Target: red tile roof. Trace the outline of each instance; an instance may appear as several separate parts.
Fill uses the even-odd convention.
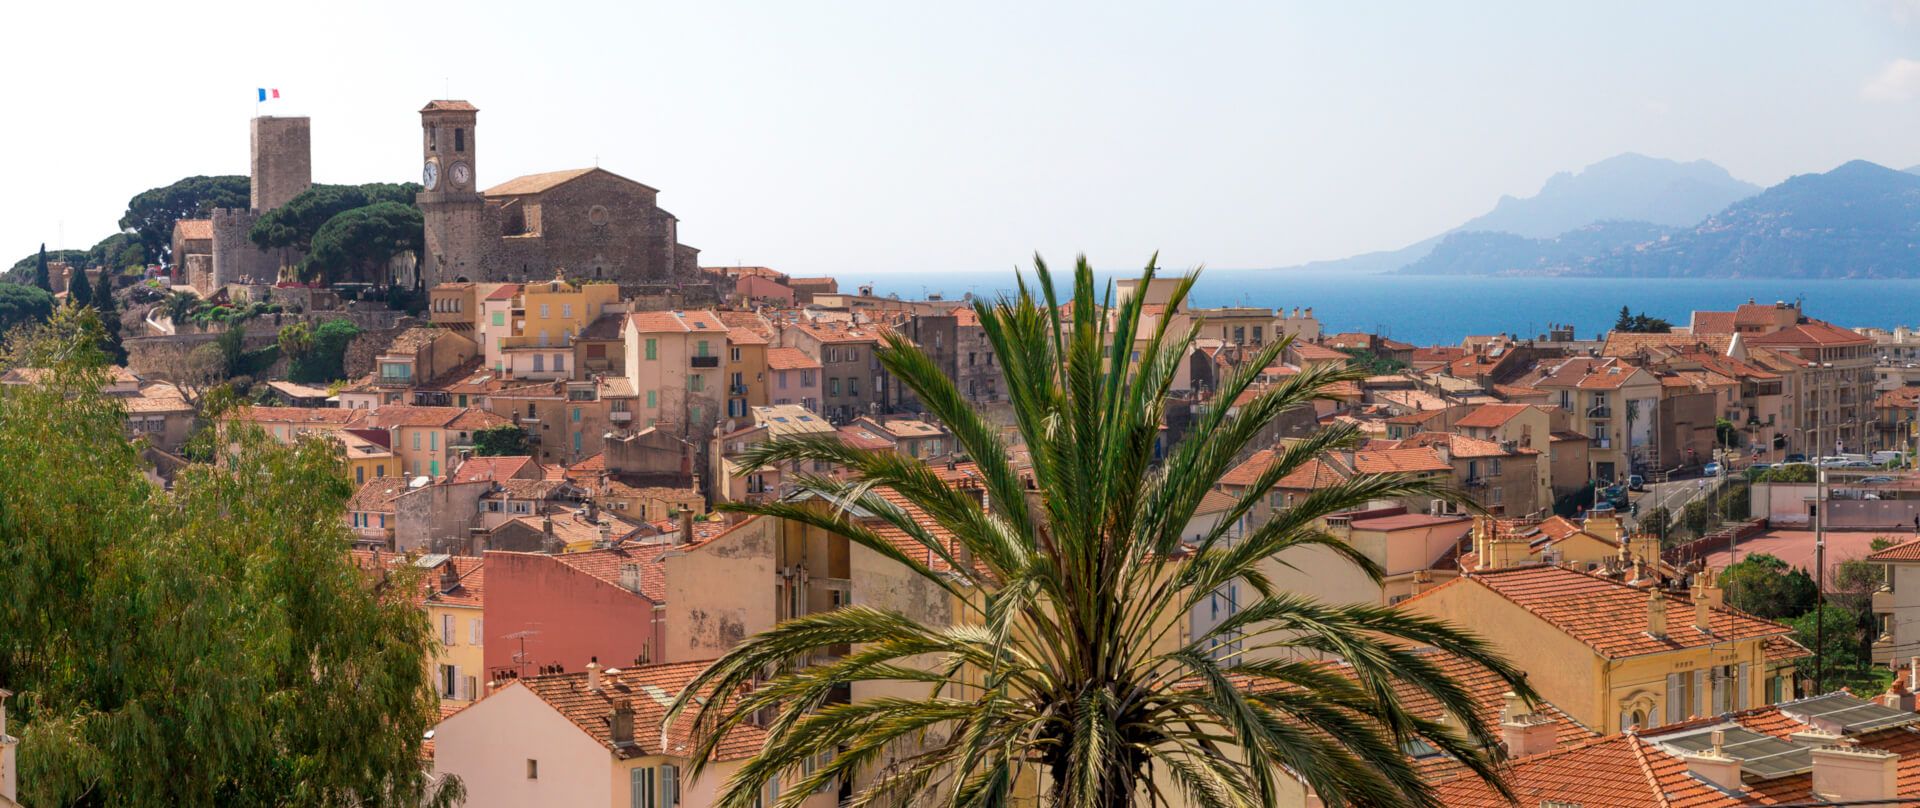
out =
[[[1454,422],[1454,426],[1464,428],[1497,428],[1526,411],[1532,405],[1509,403],[1481,405]]]
[[[1920,561],[1920,539],[1915,539],[1873,553],[1867,556],[1867,560],[1872,561],[1897,562],[1914,561]]]
[[[694,716],[685,715],[666,732],[667,749],[661,747],[666,708],[711,662],[697,661],[635,667],[602,674],[602,687],[597,691],[589,689],[585,672],[532,677],[514,683],[528,688],[531,692],[607,748],[617,760],[657,755],[684,757],[694,750],[690,735]],[[716,751],[718,760],[737,760],[757,752],[765,738],[765,731],[748,723],[732,729]],[[634,711],[632,743],[617,744],[611,739],[611,716],[617,699],[628,701]]]
[[[1847,329],[1822,321],[1814,320],[1807,323],[1789,327],[1771,333],[1751,335],[1745,339],[1748,345],[1767,347],[1835,347],[1872,345],[1872,339]]]
[[[1419,447],[1378,450],[1360,450],[1355,453],[1355,465],[1358,472],[1365,474],[1440,472],[1451,471],[1452,466],[1430,447]]]
[[[318,424],[340,426],[356,424],[367,418],[369,411],[360,409],[316,408],[250,406],[230,411],[223,417],[227,420],[258,423]]]
[[[1588,573],[1550,565],[1529,565],[1474,573],[1448,582],[1401,603],[1404,607],[1452,587],[1482,586],[1545,621],[1609,659],[1614,659],[1698,647],[1735,640],[1790,635],[1791,628],[1727,607],[1713,608],[1709,633],[1693,626],[1693,606],[1682,594],[1662,593],[1667,602],[1668,630],[1666,638],[1657,638],[1646,632],[1649,591]]]
[[[725,334],[729,332],[727,325],[711,311],[694,310],[690,311],[655,311],[630,313],[628,319],[639,333],[690,333],[697,332]]]
[[[819,362],[799,349],[788,347],[774,347],[767,351],[767,365],[770,370],[792,370],[819,369],[823,366]]]
[[[211,219],[176,219],[174,235],[185,240],[210,240],[213,234]]]
[[[531,456],[487,456],[470,458],[461,464],[450,479],[450,483],[462,483],[486,480],[501,480],[518,477],[530,467],[538,467]]]
[[[1314,459],[1281,478],[1275,488],[1297,490],[1315,490],[1343,482],[1352,475],[1343,464],[1330,463],[1323,459]],[[1229,486],[1250,486],[1276,462],[1281,458],[1281,451],[1268,449],[1256,452],[1246,460],[1232,468],[1220,478],[1219,484]]]
[[[638,564],[641,571],[641,594],[658,605],[666,602],[665,569],[661,557],[677,548],[670,542],[663,541],[646,543],[628,541],[612,548],[560,554],[549,556],[554,560],[600,580],[619,586],[621,582],[621,567],[627,564]]]

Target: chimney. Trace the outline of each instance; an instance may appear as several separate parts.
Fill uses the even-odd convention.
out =
[[[1738,792],[1744,788],[1741,779],[1742,767],[1740,761],[1725,754],[1723,750],[1724,731],[1714,730],[1711,735],[1713,745],[1711,750],[1681,756],[1692,775],[1724,790]]]
[[[1906,678],[1897,675],[1886,692],[1875,700],[1884,706],[1905,712],[1911,712],[1915,710],[1916,700],[1914,694],[1907,686]]]
[[[1655,590],[1649,592],[1647,603],[1647,634],[1657,639],[1665,639],[1667,635],[1667,605],[1665,599],[1659,591]]]
[[[641,565],[637,563],[623,563],[619,569],[619,579],[621,587],[629,591],[637,594],[642,592],[643,573]]]
[[[549,514],[544,514],[542,518],[542,532],[545,537],[550,540],[554,537],[552,516]]]
[[[599,542],[604,546],[612,546],[612,526],[610,521],[599,520],[597,526],[599,537]]]
[[[1909,662],[1909,670],[1908,689],[1920,693],[1920,656],[1911,656]]]
[[[612,742],[617,746],[628,746],[634,742],[634,711],[630,700],[626,698],[622,698],[614,700],[610,721],[610,733]]]
[[[1692,599],[1694,610],[1694,627],[1704,633],[1711,633],[1711,601],[1702,587],[1696,584],[1692,591]]]
[[[440,579],[440,592],[447,592],[456,588],[459,584],[460,576],[456,564],[450,558],[441,564]]]
[[[589,691],[600,692],[602,688],[601,666],[597,663],[597,656],[593,656],[585,667],[587,675],[587,686]]]
[[[1552,719],[1545,715],[1534,713],[1506,718],[1501,724],[1503,743],[1510,758],[1522,758],[1551,751],[1555,746],[1557,728]]]
[[[1814,796],[1837,803],[1893,800],[1898,796],[1897,778],[1900,756],[1895,753],[1875,749],[1827,746],[1812,749],[1812,791]]]
[[[680,515],[680,525],[676,545],[684,546],[693,542],[694,536],[693,515],[690,510],[681,510]]]

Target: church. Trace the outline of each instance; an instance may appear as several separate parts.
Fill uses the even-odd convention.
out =
[[[416,200],[425,218],[425,249],[421,266],[421,282],[429,288],[441,282],[522,282],[553,277],[557,270],[585,283],[597,279],[620,284],[623,297],[657,297],[676,301],[680,306],[719,302],[725,294],[715,277],[698,269],[698,250],[677,241],[677,218],[657,205],[657,189],[597,167],[547,172],[519,177],[480,191],[478,183],[476,107],[465,100],[435,100],[422,108],[423,188]]]

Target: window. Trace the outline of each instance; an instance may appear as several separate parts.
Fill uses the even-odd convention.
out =
[[[550,319],[550,304],[542,303],[539,308],[539,315],[540,319]]]
[[[421,433],[417,431],[412,434],[413,442],[413,449],[417,451],[421,449]]]
[[[661,808],[677,808],[681,805],[680,784],[680,771],[678,766],[671,764],[661,764],[659,779],[661,790]]]
[[[440,462],[438,459],[429,461],[429,475],[435,477],[439,476]]]
[[[581,421],[582,415],[582,410],[578,407],[573,407],[570,414],[572,422],[577,422]]]
[[[464,151],[466,147],[465,145],[464,128],[457,127],[455,130],[455,151],[458,152]]]
[[[704,389],[704,375],[694,374],[689,376],[689,392],[702,392]]]
[[[572,318],[572,307],[570,303],[563,303],[561,307],[562,311],[562,318]]]
[[[579,453],[582,448],[582,432],[578,431],[573,431],[573,449],[575,453]]]
[[[657,391],[653,390],[648,390],[646,394],[646,408],[657,408]]]
[[[538,761],[535,759],[526,759],[526,765],[527,779],[538,779]]]
[[[737,347],[730,348],[730,361],[735,362],[741,362],[741,350]]]
[[[781,389],[787,388],[788,384],[788,375],[787,371],[779,371],[777,374],[777,386]]]
[[[690,409],[690,422],[697,425],[703,421],[703,408],[699,405],[693,405]]]
[[[840,380],[837,378],[830,378],[828,381],[828,395],[833,396],[840,396]]]
[[[497,327],[505,327],[505,312],[494,312],[492,315],[491,325]]]
[[[709,341],[705,340],[699,340],[696,344],[696,356],[703,357],[709,356]]]
[[[657,360],[657,338],[649,338],[645,340],[645,358],[650,361]]]
[[[648,767],[638,767],[630,770],[630,808],[659,808],[655,769]]]
[[[553,370],[557,372],[562,372],[566,370],[566,354],[562,353],[557,353],[552,355],[552,361]]]
[[[429,442],[429,449],[432,451],[438,451],[438,436],[440,434],[436,431],[428,432]]]
[[[483,629],[483,618],[474,618],[469,622],[470,632],[470,644],[476,646],[482,645]]]
[[[545,355],[541,354],[533,354],[532,359],[532,369],[535,373],[544,371],[544,363]]]
[[[356,484],[364,484],[365,480],[365,467],[355,467],[355,480]]]
[[[847,396],[859,396],[858,381],[858,377],[847,377]]]
[[[412,370],[412,365],[408,363],[396,363],[390,362],[380,364],[380,377],[383,382],[405,382],[411,380]]]
[[[445,614],[441,616],[441,637],[443,645],[452,647],[455,643],[455,619],[453,615]]]

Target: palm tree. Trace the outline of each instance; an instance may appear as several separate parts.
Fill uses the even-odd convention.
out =
[[[1200,806],[1273,805],[1289,772],[1329,805],[1436,805],[1402,746],[1421,738],[1495,784],[1498,742],[1478,722],[1417,715],[1402,695],[1422,693],[1454,716],[1475,716],[1472,700],[1419,649],[1437,648],[1497,673],[1516,693],[1533,698],[1520,674],[1473,635],[1438,621],[1372,605],[1333,605],[1273,589],[1261,561],[1297,547],[1325,547],[1379,580],[1379,566],[1320,529],[1322,517],[1379,499],[1452,493],[1402,475],[1364,475],[1319,491],[1238,538],[1230,529],[1283,477],[1319,455],[1357,444],[1354,428],[1331,427],[1286,448],[1212,531],[1196,542],[1181,541],[1201,500],[1272,419],[1364,369],[1322,368],[1303,371],[1229,409],[1287,344],[1271,344],[1225,381],[1190,433],[1156,466],[1153,454],[1170,386],[1199,329],[1169,334],[1164,316],[1150,334],[1139,326],[1151,262],[1136,295],[1115,307],[1096,295],[1091,267],[1079,259],[1071,307],[1058,306],[1047,266],[1036,258],[1038,300],[1022,278],[1017,297],[973,306],[1000,360],[1031,469],[1016,469],[998,435],[921,350],[896,333],[886,335],[879,362],[941,420],[978,466],[988,505],[946,484],[920,460],[855,449],[830,438],[773,440],[749,454],[748,467],[822,460],[844,469],[842,477],[801,476],[787,501],[724,508],[816,526],[896,561],[950,592],[964,618],[954,625],[926,625],[902,614],[857,604],[795,618],[746,640],[709,667],[669,710],[668,722],[693,709],[695,778],[732,727],[758,721],[768,729],[764,747],[725,784],[720,805],[747,808],[775,776],[789,781],[778,804],[788,808],[840,777],[862,785],[851,804],[998,806],[1027,793],[1050,805],[1106,808],[1184,798]],[[1258,593],[1246,607],[1199,637],[1179,638],[1186,615],[1232,581]],[[925,685],[925,698],[832,699],[834,689],[856,681]],[[878,518],[925,547],[906,554],[849,513],[855,509]],[[883,487],[906,499],[926,523],[874,492]],[[1165,310],[1179,307],[1194,278],[1180,280]],[[736,699],[695,699],[695,693],[740,693]],[[837,645],[854,649],[837,659],[821,656]]]

